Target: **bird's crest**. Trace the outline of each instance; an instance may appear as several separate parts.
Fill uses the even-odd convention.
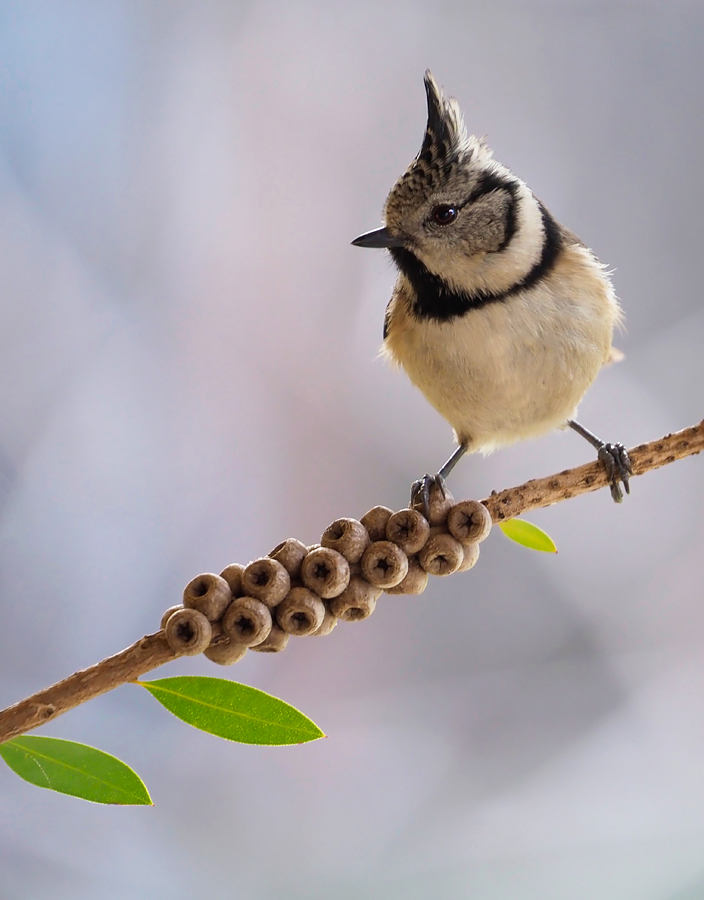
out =
[[[455,98],[446,98],[430,71],[426,70],[424,80],[427,98],[428,116],[424,141],[417,158],[419,162],[432,166],[444,166],[453,162],[465,151],[471,150],[462,114]]]
[[[483,140],[467,133],[459,105],[455,99],[446,97],[428,69],[424,79],[427,98],[428,114],[426,129],[422,146],[417,156],[390,191],[384,209],[386,224],[393,231],[403,231],[405,218],[409,210],[418,209],[432,192],[450,187],[460,194],[474,182],[481,171],[491,167],[492,153]]]

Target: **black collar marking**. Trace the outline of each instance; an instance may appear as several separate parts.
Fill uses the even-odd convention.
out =
[[[539,200],[544,234],[543,246],[540,258],[523,279],[504,291],[497,293],[456,291],[428,269],[413,253],[405,248],[394,248],[390,250],[397,267],[408,279],[415,293],[413,311],[418,318],[427,318],[442,322],[447,321],[492,303],[503,301],[512,295],[531,287],[552,270],[562,244],[558,223]],[[511,236],[506,235],[503,246],[507,244]],[[509,219],[509,229],[516,226]]]

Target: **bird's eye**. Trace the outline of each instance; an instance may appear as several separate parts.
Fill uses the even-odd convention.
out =
[[[433,220],[440,225],[447,225],[453,223],[457,217],[458,213],[456,208],[450,205],[443,204],[435,207],[432,212]]]

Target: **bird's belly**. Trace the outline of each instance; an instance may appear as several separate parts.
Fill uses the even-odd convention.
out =
[[[484,309],[449,322],[424,322],[422,327],[408,330],[392,349],[393,355],[428,400],[453,427],[460,442],[468,443],[470,450],[491,451],[497,447],[540,435],[564,425],[575,414],[577,406],[605,360],[611,340],[611,325],[592,317],[571,319],[561,328],[554,321],[536,329],[534,316],[527,316],[521,322],[520,308],[510,316],[497,303],[497,309]]]

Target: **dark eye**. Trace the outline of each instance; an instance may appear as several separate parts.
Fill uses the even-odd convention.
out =
[[[453,223],[457,217],[458,213],[456,208],[450,205],[446,205],[442,204],[435,207],[432,212],[432,216],[435,222],[440,225],[447,225]]]

